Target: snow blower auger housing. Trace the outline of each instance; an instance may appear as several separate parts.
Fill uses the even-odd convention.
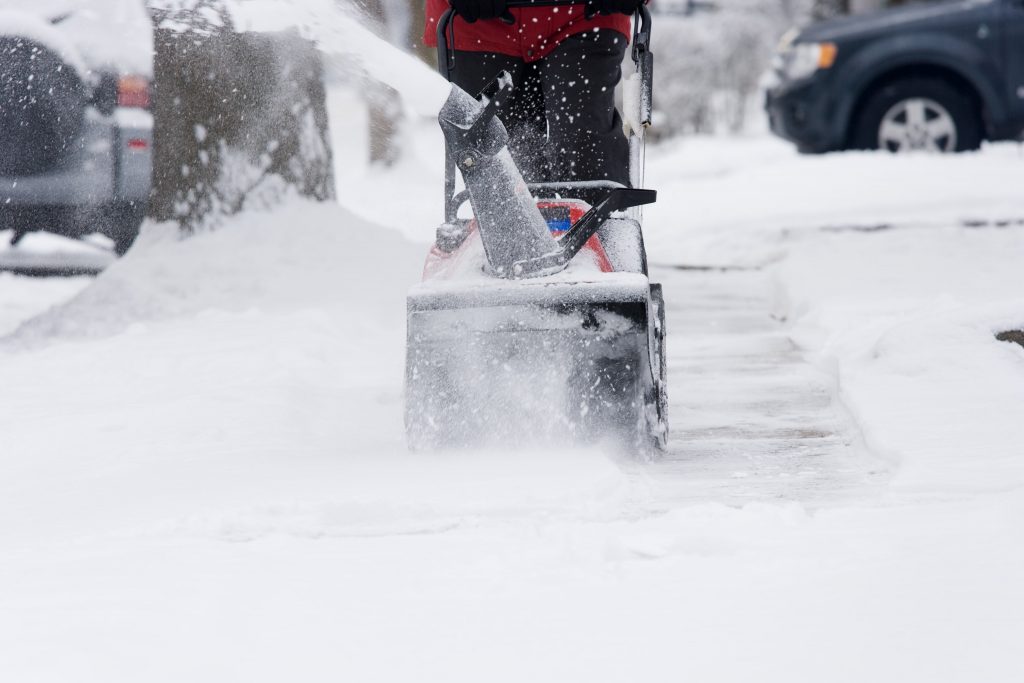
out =
[[[411,449],[472,445],[522,446],[611,441],[642,454],[665,445],[667,430],[664,305],[660,285],[649,282],[638,207],[656,201],[656,192],[641,188],[643,132],[650,122],[651,56],[649,51],[650,15],[643,6],[634,20],[633,57],[637,70],[626,87],[632,187],[604,181],[526,183],[510,155],[506,131],[497,116],[513,86],[510,75],[502,73],[476,98],[454,86],[438,117],[446,144],[445,217],[425,264],[422,282],[410,290],[407,300],[406,433]],[[439,69],[450,81],[452,13],[449,9],[438,24]],[[509,6],[567,5],[566,0],[511,0]],[[466,188],[456,193],[456,168],[460,171]],[[468,202],[473,216],[460,218],[460,209]]]

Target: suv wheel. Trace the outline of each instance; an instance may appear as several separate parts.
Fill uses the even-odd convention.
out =
[[[111,207],[108,226],[103,232],[114,241],[114,250],[118,256],[124,255],[132,245],[139,233],[141,225],[145,217],[146,207],[144,202],[128,202]]]
[[[85,88],[76,71],[51,50],[42,44],[23,37],[0,35],[0,163],[0,175],[9,177],[49,172],[74,148],[83,124],[86,99]]]
[[[855,124],[852,145],[855,149],[880,149],[896,152],[916,151],[951,152],[977,149],[981,144],[982,128],[977,109],[969,95],[940,80],[934,79],[899,80],[888,84],[869,95]]]

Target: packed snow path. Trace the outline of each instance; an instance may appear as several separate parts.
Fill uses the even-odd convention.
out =
[[[664,283],[667,314],[671,435],[668,450],[658,461],[644,466],[659,500],[670,503],[712,500],[732,504],[781,499],[809,502],[861,496],[884,479],[882,462],[865,451],[857,430],[837,398],[833,377],[815,367],[789,336],[784,323],[773,314],[773,282],[765,270],[689,270],[663,267],[652,269],[652,279]]]

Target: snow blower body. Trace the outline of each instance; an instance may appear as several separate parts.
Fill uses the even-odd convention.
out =
[[[514,85],[504,72],[476,98],[454,86],[438,117],[446,142],[445,219],[425,263],[422,282],[408,293],[405,421],[408,445],[414,449],[475,445],[538,446],[612,441],[643,453],[663,446],[667,437],[664,306],[660,286],[649,282],[638,207],[655,201],[656,192],[641,188],[643,133],[650,120],[651,56],[649,50],[650,14],[642,7],[635,20],[633,56],[637,69],[625,86],[631,157],[631,187],[604,181],[525,183],[511,156],[506,131],[497,116]],[[451,11],[441,19],[438,31],[439,69],[448,77]],[[562,0],[511,0],[510,6],[566,3]],[[455,169],[462,173],[465,189],[456,193]],[[472,215],[460,218],[460,210],[468,201]]]

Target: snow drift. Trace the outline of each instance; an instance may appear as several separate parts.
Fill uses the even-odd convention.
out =
[[[239,313],[254,309],[280,312],[321,306],[344,313],[353,330],[402,317],[405,289],[417,276],[424,248],[350,214],[333,204],[294,200],[265,213],[246,213],[226,223],[223,228],[183,239],[176,224],[148,224],[129,256],[110,265],[92,285],[68,302],[25,324],[7,343],[16,345],[79,337],[99,337],[119,334],[134,324],[167,322],[212,311]]]

